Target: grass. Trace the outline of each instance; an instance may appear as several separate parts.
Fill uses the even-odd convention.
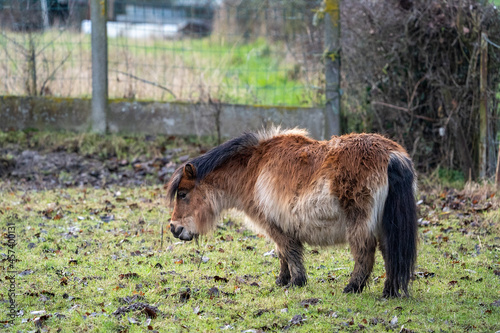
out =
[[[227,215],[213,235],[202,238],[199,242],[183,243],[171,237],[166,224],[171,210],[165,206],[164,190],[159,186],[139,188],[115,188],[106,190],[72,189],[31,192],[0,192],[0,225],[4,236],[8,233],[7,222],[15,224],[15,270],[24,273],[16,274],[16,303],[22,314],[5,332],[30,331],[39,329],[62,332],[141,332],[145,330],[172,331],[214,332],[223,329],[235,331],[280,331],[290,328],[292,332],[335,331],[400,332],[403,326],[409,332],[494,332],[500,329],[498,320],[500,308],[491,304],[499,299],[499,205],[495,198],[483,198],[480,204],[493,203],[493,208],[483,213],[471,211],[473,195],[465,199],[464,210],[445,210],[447,195],[437,191],[425,194],[420,205],[420,214],[427,225],[419,229],[420,241],[417,271],[420,276],[412,284],[412,297],[407,299],[381,299],[384,269],[381,257],[377,254],[375,269],[368,289],[360,295],[348,295],[341,293],[354,266],[347,246],[323,249],[307,247],[306,260],[309,282],[305,288],[287,290],[273,285],[278,271],[278,259],[268,254],[275,247],[268,240],[244,228],[237,213]],[[111,314],[125,304],[119,299],[136,296],[142,302],[157,306],[162,313],[150,321],[141,311],[129,312],[120,319]],[[7,302],[8,250],[4,240],[0,251],[3,257],[0,286],[2,301]]]
[[[283,42],[270,43],[263,39],[248,41],[241,39],[228,40],[217,34],[201,39],[186,38],[173,40],[153,39],[110,38],[108,42],[109,76],[109,94],[111,98],[169,101],[175,100],[206,101],[210,98],[230,103],[268,105],[310,106],[323,102],[321,94],[313,86],[321,86],[321,65],[311,61],[299,61],[301,51],[288,49]],[[4,31],[0,38],[0,72],[3,78],[1,95],[13,95],[39,94],[69,97],[89,97],[91,93],[91,59],[90,36],[67,30],[61,32],[54,30],[43,33],[21,34]],[[30,39],[36,55],[34,67],[30,62]],[[27,87],[33,86],[32,73],[36,72],[37,82],[36,89]]]
[[[286,289],[274,286],[279,267],[278,259],[271,254],[274,246],[270,241],[246,228],[239,213],[231,212],[223,217],[217,230],[211,235],[200,238],[199,242],[182,242],[172,237],[168,229],[170,213],[162,186],[128,188],[116,187],[106,189],[76,188],[41,191],[14,191],[0,185],[0,231],[3,235],[1,247],[0,300],[7,306],[11,270],[15,270],[15,302],[20,312],[13,325],[6,325],[6,310],[1,313],[0,324],[5,332],[47,331],[66,332],[141,332],[147,330],[182,332],[211,332],[223,330],[254,332],[264,331],[321,332],[325,331],[408,332],[494,332],[500,330],[499,319],[500,229],[500,202],[489,187],[464,186],[459,174],[441,170],[423,180],[419,197],[420,239],[416,276],[411,286],[412,297],[405,299],[385,299],[381,297],[384,278],[383,260],[378,252],[368,289],[359,295],[346,295],[342,293],[354,264],[348,247],[322,248],[306,247],[306,265],[309,282],[304,288]],[[36,132],[0,132],[0,145],[51,151],[55,149],[76,150],[83,154],[101,154],[103,158],[117,156],[130,159],[143,155],[154,157],[161,154],[161,147],[179,147],[186,151],[201,146],[198,140],[157,136],[153,138]],[[150,319],[143,311],[130,311],[120,318],[112,313],[127,305],[125,299],[150,304],[162,312]],[[15,235],[17,243],[12,257],[6,242],[9,233]],[[460,190],[445,190],[445,186],[462,186]],[[214,142],[201,142],[208,147]]]

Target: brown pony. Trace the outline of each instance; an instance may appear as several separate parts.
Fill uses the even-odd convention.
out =
[[[275,242],[281,266],[276,283],[282,286],[303,286],[307,281],[303,260],[304,243],[316,246],[324,246],[348,242],[355,261],[354,269],[348,284],[344,289],[345,293],[362,292],[373,268],[377,243],[385,261],[386,277],[383,296],[396,298],[402,294],[408,295],[408,285],[416,262],[417,220],[415,197],[416,176],[412,163],[405,150],[398,144],[377,134],[352,134],[333,138],[329,141],[317,141],[309,138],[304,130],[283,130],[273,128],[256,134],[248,133],[233,139],[188,162],[176,170],[167,186],[168,196],[174,205],[170,226],[173,236],[187,241],[213,230],[223,210],[234,208],[243,211],[256,226]]]

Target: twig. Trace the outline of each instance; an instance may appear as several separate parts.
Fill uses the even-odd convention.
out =
[[[500,49],[500,45],[497,44],[493,42],[489,39],[486,37],[485,36],[485,40],[490,44],[495,47]]]
[[[417,89],[422,82],[428,77],[424,76],[417,82],[413,90],[410,100],[409,99],[408,107],[411,107],[412,104],[416,94],[417,90]]]
[[[161,226],[161,245],[160,250],[164,249],[163,248],[164,231],[163,223],[162,221]]]
[[[41,48],[36,54],[36,56],[40,55],[44,50],[55,42],[66,30],[67,29],[62,29],[59,31],[59,35],[57,35],[54,39],[50,41]]]
[[[0,35],[6,39],[11,42],[17,47],[18,47],[25,57],[27,55],[27,51],[25,47],[24,46],[13,39],[9,38],[4,32]]]
[[[406,108],[382,102],[374,101],[372,101],[372,104],[374,104],[389,107],[398,110],[403,111],[407,113],[411,113],[411,111]],[[438,120],[429,117],[418,115],[413,115],[414,117],[432,122],[437,122]]]
[[[203,256],[205,252],[205,250],[204,250],[201,255],[200,260],[198,267],[198,271],[200,267],[202,262],[203,262]]]
[[[213,106],[215,110],[215,123],[216,127],[218,144],[220,145],[221,143],[221,138],[220,119],[221,111],[222,107],[221,106],[221,102],[217,100],[215,101],[211,99],[210,93],[208,97],[209,104]]]
[[[145,83],[149,84],[164,90],[168,92],[175,98],[176,98],[176,96],[170,89],[155,82],[154,82],[140,78],[132,74],[131,74],[117,70],[111,70],[111,71],[125,75],[142,82]]]
[[[408,111],[412,107],[413,101],[417,92],[417,90],[419,86],[427,77],[425,76],[423,76],[415,85],[411,96],[408,103]],[[411,128],[413,121],[413,117],[417,117],[414,114],[413,109],[411,109],[411,112],[409,112],[411,116],[411,118],[409,122],[408,123],[407,130],[409,131]],[[413,159],[413,154],[412,157]]]
[[[417,136],[414,142],[412,151],[410,155],[411,158],[413,159],[417,149],[419,141],[420,141],[421,137],[422,136],[418,135]]]
[[[17,63],[17,61],[13,59],[9,52],[8,47],[7,49],[7,45],[2,43],[2,46],[8,59],[12,62],[13,66],[17,69],[18,68]]]
[[[68,60],[71,55],[71,53],[69,53],[60,63],[50,74],[47,78],[43,83],[40,91],[40,95],[42,95],[42,93],[44,90],[47,83],[51,80],[58,69]]]

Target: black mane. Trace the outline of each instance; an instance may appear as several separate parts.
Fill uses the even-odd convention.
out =
[[[202,180],[211,172],[223,164],[229,159],[246,148],[257,145],[259,141],[255,133],[246,133],[238,137],[230,140],[210,150],[206,153],[191,160],[180,166],[173,174],[167,191],[167,197],[172,201],[174,200],[177,189],[181,179],[184,166],[189,163],[195,167],[196,171],[196,181],[198,182]]]

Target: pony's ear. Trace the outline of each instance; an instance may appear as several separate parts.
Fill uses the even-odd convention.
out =
[[[196,169],[194,165],[190,163],[187,163],[184,167],[183,172],[183,176],[187,178],[188,179],[195,179],[196,177]]]

